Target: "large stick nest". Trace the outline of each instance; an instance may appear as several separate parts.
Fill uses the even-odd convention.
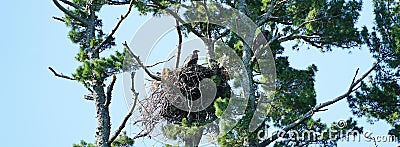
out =
[[[172,70],[163,69],[161,76],[166,81],[152,81],[150,87],[150,93],[148,97],[140,102],[145,110],[141,112],[141,116],[146,120],[152,120],[145,124],[145,127],[154,126],[156,122],[159,122],[165,120],[169,123],[178,124],[182,124],[183,120],[186,120],[187,125],[202,125],[212,121],[217,118],[215,114],[214,101],[218,98],[229,98],[231,93],[231,89],[228,83],[229,77],[224,68],[211,68],[198,65],[191,65],[193,66],[179,68]],[[191,103],[184,100],[194,101],[199,99],[205,99],[212,100],[211,104],[204,107],[204,110],[194,112],[182,110],[175,106],[180,105],[185,105],[189,107],[196,107]],[[204,92],[204,87],[201,87],[201,81],[205,79],[209,79],[215,83],[216,92],[214,89],[215,94],[216,93],[214,98],[206,97],[210,94]],[[203,98],[202,95],[201,90],[203,90]]]

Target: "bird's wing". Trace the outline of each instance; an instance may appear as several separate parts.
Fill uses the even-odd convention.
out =
[[[183,66],[189,65],[188,64],[191,60],[192,55],[189,55],[189,57],[188,55],[183,63]]]

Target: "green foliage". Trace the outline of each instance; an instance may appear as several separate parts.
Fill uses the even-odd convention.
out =
[[[107,57],[96,57],[96,52],[101,52],[105,50],[110,48],[115,45],[114,37],[110,37],[105,40],[106,36],[102,30],[102,20],[97,17],[96,14],[93,14],[95,18],[94,23],[94,34],[93,38],[89,38],[89,27],[76,20],[72,19],[68,14],[65,18],[66,25],[70,27],[71,29],[68,36],[72,42],[80,45],[80,49],[75,59],[83,64],[77,67],[76,72],[72,76],[87,87],[91,87],[91,81],[95,80],[101,82],[113,74],[120,73],[122,70],[122,65],[123,59],[125,54],[117,51],[113,54]],[[89,20],[89,16],[88,12],[81,9],[72,9],[71,12],[81,18]],[[103,5],[107,4],[106,0],[93,1],[93,10],[98,13]],[[85,7],[88,1],[84,0],[74,0],[73,2],[80,7]]]
[[[188,140],[198,135],[199,131],[201,131],[202,133],[203,127],[191,126],[193,127],[184,127],[179,125],[171,124],[167,124],[163,126],[162,129],[163,132],[166,137],[172,140],[178,140],[176,139],[181,138],[184,140]]]
[[[82,83],[86,86],[90,86],[90,84],[88,81],[94,80],[101,81],[105,80],[105,79],[113,74],[120,73],[122,70],[122,66],[124,59],[124,54],[126,53],[121,53],[117,51],[116,50],[115,55],[111,55],[108,57],[103,57],[99,59],[94,59],[91,61],[87,60],[87,59],[82,61],[84,65],[78,66],[78,67],[75,74],[73,74],[73,77]],[[77,58],[85,58],[86,56],[85,51],[81,49],[81,53],[79,53]]]
[[[342,0],[334,1],[317,1],[307,0],[305,1],[286,1],[275,5],[271,12],[272,17],[261,24],[261,28],[264,28],[272,32],[278,30],[276,33],[270,34],[267,38],[281,37],[282,39],[273,40],[271,44],[269,44],[275,58],[277,78],[276,84],[276,91],[273,95],[274,102],[271,103],[272,108],[270,112],[260,112],[266,115],[266,121],[271,121],[275,127],[282,128],[302,117],[308,111],[316,104],[316,93],[314,88],[315,76],[318,68],[314,65],[310,65],[307,69],[301,70],[290,67],[287,57],[282,56],[284,49],[281,45],[284,42],[293,40],[298,42],[291,48],[299,49],[301,43],[305,43],[318,48],[322,51],[329,51],[334,47],[350,48],[358,46],[366,41],[362,37],[366,33],[355,28],[355,24],[360,14],[359,13],[362,5],[361,1],[346,1]],[[255,134],[247,130],[253,113],[249,113],[241,119],[232,130],[220,135],[218,139],[218,144],[222,146],[230,146],[241,145],[247,141],[251,141],[256,142]],[[259,1],[246,1],[246,14],[255,22],[259,22],[262,14],[265,14],[269,9],[272,0],[261,0]],[[242,57],[243,53],[243,42],[232,32],[227,38],[227,45],[235,50],[238,56]],[[260,63],[252,63],[254,72],[260,73],[260,64],[269,64],[262,59]],[[236,8],[239,4],[229,1],[220,1]],[[223,102],[218,101],[214,104],[216,108],[223,106]],[[268,81],[269,77],[260,77],[261,81]],[[300,124],[297,129],[300,129],[307,124]],[[238,80],[233,82],[237,86],[240,84]],[[216,113],[220,114],[223,109],[220,110],[216,109]],[[260,88],[256,91],[261,93],[264,90]],[[283,142],[283,146],[288,145],[287,142]],[[221,124],[223,129],[225,124]]]
[[[375,25],[370,33],[364,26],[363,33],[364,39],[375,59],[380,62],[374,70],[376,75],[370,77],[370,81],[361,83],[361,88],[353,96],[348,98],[349,106],[354,114],[359,117],[365,116],[371,124],[378,120],[384,120],[394,127],[388,132],[399,137],[400,131],[399,127],[400,121],[400,84],[399,82],[400,76],[400,12],[399,3],[394,1],[384,1],[374,0]]]
[[[81,140],[80,144],[73,144],[73,147],[96,147],[94,144],[85,142],[84,140]]]
[[[124,132],[118,136],[111,145],[113,147],[129,147],[133,145],[134,144],[134,140],[133,139],[128,137],[126,133],[127,132]],[[81,140],[80,144],[73,144],[73,147],[96,147],[96,145],[91,143],[87,143],[86,141],[82,140]]]
[[[216,99],[214,103],[215,113],[215,115],[219,118],[220,118],[226,109],[228,105],[228,99],[226,98],[222,98],[220,97]]]
[[[131,138],[127,136],[126,132],[123,132],[123,133],[119,135],[119,137],[115,140],[114,141],[112,144],[112,147],[128,147],[133,145],[134,144],[134,140]]]
[[[307,70],[299,70],[289,67],[288,57],[278,57],[275,61],[276,65],[277,79],[278,79],[277,84],[276,93],[277,102],[273,104],[274,110],[270,115],[274,121],[276,126],[285,126],[294,121],[298,119],[311,108],[316,105],[316,95],[314,87],[315,73],[317,70],[315,65],[311,65]]]

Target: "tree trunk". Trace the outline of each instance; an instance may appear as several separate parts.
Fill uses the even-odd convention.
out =
[[[211,39],[203,39],[203,41],[205,44],[206,49],[207,53],[205,54],[207,54],[208,66],[211,67],[212,67],[212,64],[217,60],[213,59],[215,58],[214,47],[214,41]]]
[[[243,50],[243,54],[242,58],[247,74],[248,83],[249,87],[249,99],[247,108],[245,114],[246,116],[244,117],[253,117],[256,108],[255,101],[255,88],[253,80],[253,70],[252,63],[251,59],[253,55],[252,54],[252,49],[249,45],[249,44],[244,43]],[[244,0],[238,0],[238,7],[239,11],[247,16],[248,16],[248,14],[246,10],[246,1]],[[257,138],[253,137],[250,137],[250,136],[254,136],[252,135],[249,136],[248,140],[249,146],[257,146]],[[252,34],[246,34],[246,37],[254,36]],[[247,132],[250,133],[252,132]]]
[[[98,124],[96,132],[96,143],[98,147],[111,147],[109,146],[111,145],[107,144],[110,134],[111,124],[110,120],[109,111],[107,107],[105,106],[106,98],[104,91],[104,88],[101,86],[98,85],[94,86],[94,97],[96,109],[96,117],[98,121]]]
[[[110,121],[109,110],[107,106],[105,106],[106,101],[106,97],[103,85],[104,85],[104,80],[98,82],[96,77],[94,69],[92,72],[92,78],[93,78],[91,83],[93,88],[93,96],[95,104],[96,110],[96,117],[98,121],[98,125],[96,131],[96,145],[99,147],[110,147],[111,145],[107,143],[110,135],[111,122]],[[88,49],[88,53],[89,59],[91,62],[95,59],[99,59],[100,57],[99,51],[95,49],[95,46],[90,44],[91,40],[95,38],[95,23],[96,19],[95,12],[93,8],[93,2],[92,0],[88,0],[86,6],[88,13],[88,18],[87,20],[88,24],[87,29],[87,35],[86,46]]]

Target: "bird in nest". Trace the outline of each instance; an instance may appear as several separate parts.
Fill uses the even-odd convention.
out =
[[[198,54],[199,50],[193,50],[192,54],[189,55],[185,60],[183,64],[183,67],[188,67],[193,65],[197,65],[198,58]]]

